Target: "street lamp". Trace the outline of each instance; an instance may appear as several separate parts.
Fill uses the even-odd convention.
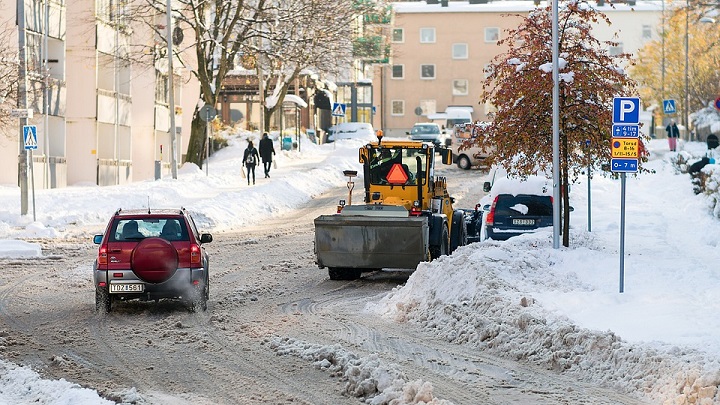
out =
[[[685,37],[685,67],[684,98],[683,102],[684,102],[683,112],[684,118],[684,122],[687,139],[690,140],[689,135],[689,116],[688,112],[689,106],[689,78],[688,80],[689,71],[688,67],[689,63],[689,0],[686,0]]]

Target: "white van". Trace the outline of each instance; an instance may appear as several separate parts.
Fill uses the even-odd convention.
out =
[[[474,141],[480,136],[483,136],[483,132],[485,127],[491,123],[487,122],[479,122],[475,123],[470,123],[458,124],[453,127],[451,138],[451,148],[453,155],[453,161],[461,169],[467,170],[473,167],[484,168],[489,168],[484,162],[488,156],[490,151],[474,145]],[[471,146],[467,148],[463,147],[466,143]]]
[[[448,133],[452,132],[455,125],[461,124],[472,123],[472,107],[454,106],[447,107],[445,112],[433,114],[429,114],[427,117],[432,121],[440,125],[442,129]]]

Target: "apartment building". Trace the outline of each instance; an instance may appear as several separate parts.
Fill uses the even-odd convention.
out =
[[[498,1],[478,0],[448,1],[427,0],[393,3],[393,12],[390,63],[376,66],[373,80],[375,91],[374,104],[382,107],[372,122],[376,128],[383,128],[386,134],[398,136],[409,130],[415,122],[428,122],[428,115],[444,111],[449,106],[467,106],[472,108],[473,120],[486,120],[490,107],[479,104],[487,66],[495,56],[505,51],[496,44],[506,34],[506,30],[517,27],[521,17],[527,15],[533,8],[546,6],[548,2],[518,1]],[[608,50],[612,53],[635,52],[650,40],[658,38],[662,21],[662,6],[660,2],[638,1],[631,4],[617,3],[612,7],[601,1],[591,4],[608,15],[613,26],[598,25],[594,33],[599,40],[617,40],[621,45]]]
[[[145,26],[131,23],[127,17],[130,9],[129,1],[99,0],[22,0],[24,8],[28,93],[28,108],[33,110],[33,117],[27,119],[27,124],[37,127],[37,149],[32,150],[32,176],[34,188],[53,188],[76,184],[113,185],[154,178],[158,165],[164,175],[169,175],[171,158],[170,111],[175,112],[178,163],[190,137],[191,114],[181,114],[185,111],[192,112],[197,102],[199,90],[196,82],[175,62],[175,106],[169,106],[168,66],[164,41]],[[23,152],[23,140],[19,134],[16,139],[7,140],[0,150],[0,184],[17,185],[19,173],[18,151]],[[9,0],[0,0],[2,10],[16,11],[19,3]],[[165,15],[158,15],[158,27],[164,28]],[[136,52],[141,49],[141,58]]]

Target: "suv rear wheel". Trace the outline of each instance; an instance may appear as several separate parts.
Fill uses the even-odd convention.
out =
[[[192,312],[205,311],[207,310],[207,302],[209,298],[209,283],[205,279],[202,283],[192,290],[190,301],[190,308]]]
[[[96,304],[96,311],[99,312],[109,313],[111,311],[112,297],[106,288],[97,287],[96,290],[95,302]]]

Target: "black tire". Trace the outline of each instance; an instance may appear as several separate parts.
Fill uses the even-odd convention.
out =
[[[469,170],[471,167],[471,163],[469,158],[465,155],[460,155],[457,159],[457,166],[461,169],[465,170]]]
[[[108,313],[111,312],[112,306],[112,297],[108,292],[107,288],[96,287],[96,291],[95,302],[96,306],[95,307],[96,312]]]
[[[190,308],[192,312],[197,312],[202,310],[203,312],[207,310],[207,303],[209,296],[209,286],[207,280],[204,280],[201,287],[194,288],[191,296]]]
[[[465,222],[465,214],[460,210],[456,210],[453,215],[452,228],[452,232],[450,246],[450,253],[454,252],[458,247],[467,245],[468,241],[468,236],[467,225]]]
[[[448,241],[449,237],[449,233],[446,225],[443,224],[442,236],[441,241],[439,247],[438,245],[430,247],[431,259],[433,260],[438,258],[442,256],[448,255],[449,249],[449,243]]]

